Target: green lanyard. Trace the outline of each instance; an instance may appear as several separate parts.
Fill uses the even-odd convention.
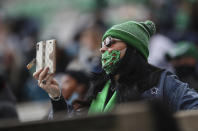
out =
[[[99,92],[95,100],[93,100],[89,109],[88,114],[95,114],[100,113],[107,112],[111,111],[114,106],[115,106],[116,100],[116,90],[113,94],[111,98],[108,102],[106,106],[105,105],[106,97],[107,99],[108,90],[110,86],[110,81],[108,81],[105,85],[105,86],[102,91],[103,92]]]

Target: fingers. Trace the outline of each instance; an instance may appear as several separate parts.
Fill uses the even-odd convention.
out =
[[[50,85],[54,84],[58,86],[58,83],[54,80],[53,76],[54,78],[54,74],[47,74],[46,77],[41,80],[38,80],[38,84],[42,89],[44,85],[45,87],[45,85],[48,86],[52,86]],[[46,82],[43,82],[44,81]],[[55,81],[55,82],[54,83],[54,81]]]
[[[38,79],[39,83],[47,76],[49,68],[47,66],[40,74]]]
[[[57,85],[58,85],[58,82],[54,79],[52,79],[52,84]]]
[[[43,70],[43,68],[38,71],[33,73],[33,77],[37,80],[38,80],[40,74]]]
[[[54,74],[50,74],[48,73],[49,69],[48,66],[47,68],[41,69],[33,74],[33,77],[38,80],[38,83],[39,87],[46,91],[48,94],[52,94],[50,95],[57,97],[55,96],[60,96],[60,91],[59,86],[57,82],[53,77],[54,77]],[[42,80],[45,80],[45,82],[42,82]]]
[[[46,85],[43,85],[41,82],[41,88],[47,92],[49,94],[54,97],[56,97],[60,96],[60,90],[58,86],[59,85],[50,84],[50,86]]]
[[[50,83],[48,79],[49,79],[50,75],[51,74],[47,74],[47,76],[41,80],[39,78],[38,83],[38,85],[44,84],[42,85],[49,84]],[[45,81],[43,84],[44,79]]]
[[[48,85],[52,84],[53,76],[53,74],[49,74],[43,79],[46,80],[47,85]]]

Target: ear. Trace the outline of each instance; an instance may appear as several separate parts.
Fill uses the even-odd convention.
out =
[[[127,47],[123,49],[120,51],[120,59],[121,59],[126,55]]]

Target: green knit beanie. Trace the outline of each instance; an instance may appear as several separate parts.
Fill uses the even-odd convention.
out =
[[[133,21],[129,21],[127,22],[115,25],[105,32],[105,33],[102,39],[103,41],[106,37],[110,36],[114,38],[120,39],[131,46],[135,48],[147,59],[149,55],[148,45],[150,37],[154,34],[156,30],[155,25],[152,21],[139,22]]]

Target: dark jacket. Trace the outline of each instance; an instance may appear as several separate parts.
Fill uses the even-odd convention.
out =
[[[193,89],[189,88],[189,85],[180,81],[177,76],[172,74],[167,71],[164,71],[161,75],[160,81],[159,82],[157,86],[150,89],[146,91],[142,94],[142,98],[145,99],[149,100],[158,99],[167,104],[172,111],[175,112],[181,110],[193,109],[197,109],[198,107],[198,93]]]
[[[157,86],[145,91],[142,93],[141,98],[142,99],[150,101],[155,100],[161,100],[162,102],[167,104],[173,112],[179,111],[180,110],[197,109],[198,107],[198,95],[196,91],[190,88],[189,87],[187,83],[184,83],[179,80],[177,76],[172,74],[167,71],[163,71],[165,72],[162,72],[161,77],[157,85]],[[66,103],[63,98],[58,101],[54,101],[52,100],[53,109],[53,113],[55,113],[63,110],[68,112],[66,113],[70,113],[73,112],[71,107],[69,109]],[[50,118],[52,118],[54,114],[50,114]]]

